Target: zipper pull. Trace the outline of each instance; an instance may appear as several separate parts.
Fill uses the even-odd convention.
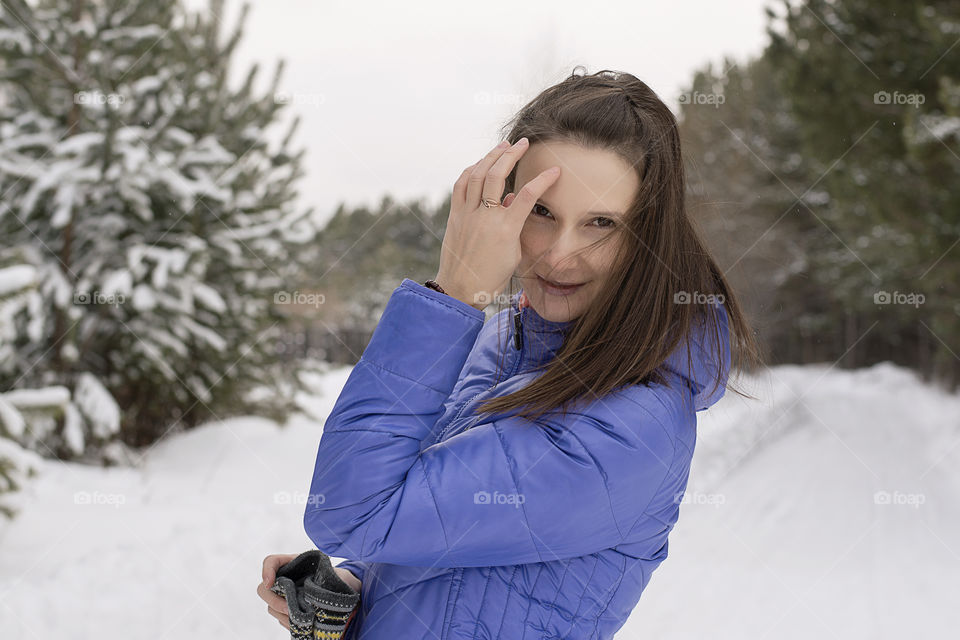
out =
[[[514,345],[517,350],[520,350],[522,346],[522,331],[523,327],[521,318],[522,310],[518,310],[513,317],[515,330],[514,337]]]

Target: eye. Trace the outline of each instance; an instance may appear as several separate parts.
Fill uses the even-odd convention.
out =
[[[536,204],[535,204],[531,211],[536,213],[537,215],[544,215],[549,214],[549,210],[548,210],[542,205],[538,203]],[[546,214],[537,213],[538,212],[538,208],[543,210]]]
[[[595,226],[598,228],[608,229],[616,226],[616,221],[610,218],[604,217],[596,217],[593,222],[601,221],[602,223]],[[531,210],[531,212],[538,216],[543,217],[550,215],[549,209],[537,202]]]
[[[597,225],[601,228],[610,228],[615,226],[616,222],[609,218],[603,217],[599,217],[594,220],[597,221],[605,221],[610,224],[605,224]]]

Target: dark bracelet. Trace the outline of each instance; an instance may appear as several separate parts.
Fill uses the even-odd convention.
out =
[[[423,285],[427,287],[435,290],[441,293],[447,294],[440,285],[434,280],[427,280]]]

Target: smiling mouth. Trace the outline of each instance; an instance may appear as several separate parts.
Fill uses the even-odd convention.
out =
[[[542,283],[556,289],[572,290],[586,283],[559,283],[545,279],[538,275],[537,276],[538,280]]]

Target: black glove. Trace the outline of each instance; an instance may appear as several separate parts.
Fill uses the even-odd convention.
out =
[[[312,550],[303,553],[278,569],[271,591],[285,598],[288,607],[291,639],[304,640],[319,638],[334,640],[342,638],[356,611],[360,596],[337,575],[327,555],[318,550]]]

